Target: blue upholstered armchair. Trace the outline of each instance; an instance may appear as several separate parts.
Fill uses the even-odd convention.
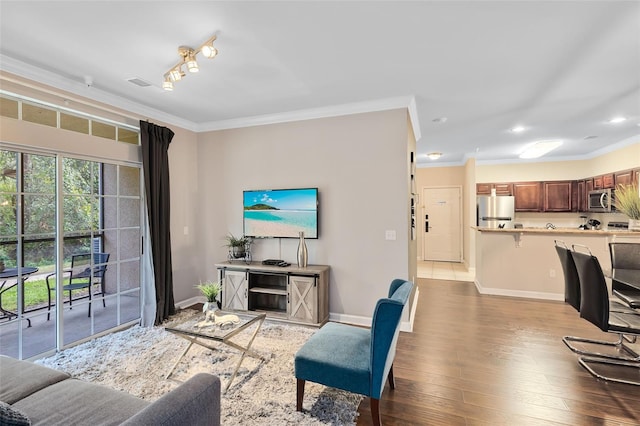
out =
[[[396,278],[390,285],[389,296],[378,301],[374,310],[371,329],[336,323],[328,323],[311,337],[295,355],[295,373],[297,381],[297,410],[302,411],[305,381],[310,381],[364,395],[370,397],[372,418],[375,425],[381,425],[379,402],[387,377],[391,390],[395,388],[393,373],[393,366],[402,312],[412,291],[413,283]]]

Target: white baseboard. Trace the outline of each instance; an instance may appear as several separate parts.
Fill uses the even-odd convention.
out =
[[[404,331],[412,332],[415,318],[415,314],[417,309],[418,298],[419,294],[419,286],[418,288],[416,284],[414,297],[410,315],[408,326],[409,330],[404,330],[403,328],[403,324],[401,324],[401,330]]]
[[[329,313],[329,321],[337,322],[367,327],[371,327],[372,317],[367,317],[333,313]],[[414,303],[409,321],[405,321],[401,322],[400,330],[403,331],[411,332],[413,328],[413,323],[415,315],[415,311],[417,303],[418,291],[416,286],[416,293],[414,299]],[[203,297],[199,296],[200,297],[194,297],[175,303],[176,308],[184,309],[198,303],[203,303],[207,300]]]
[[[342,323],[366,327],[371,327],[372,317],[366,317],[351,315],[332,313],[330,313],[329,317],[329,321]],[[412,318],[410,321],[402,321],[400,325],[400,331],[412,332],[413,324]]]
[[[184,309],[195,304],[200,303],[205,303],[206,299],[202,296],[196,296],[198,297],[194,297],[178,302],[175,303],[175,306],[181,309]]]
[[[474,283],[479,293],[485,295],[492,295],[513,297],[522,298],[537,299],[541,300],[564,301],[564,294],[527,291],[503,289],[499,288],[486,288],[481,286],[479,282],[475,279]]]

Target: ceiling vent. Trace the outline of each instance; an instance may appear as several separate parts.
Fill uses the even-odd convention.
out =
[[[142,87],[146,87],[151,86],[151,83],[148,82],[142,79],[137,77],[132,77],[134,78],[127,79],[127,81],[135,85]]]

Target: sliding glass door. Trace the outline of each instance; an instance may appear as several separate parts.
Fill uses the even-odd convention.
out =
[[[23,359],[54,350],[122,325],[140,320],[141,192],[141,175],[138,166],[112,164],[65,156],[0,150],[0,260],[4,260],[5,270],[0,275],[0,353]]]

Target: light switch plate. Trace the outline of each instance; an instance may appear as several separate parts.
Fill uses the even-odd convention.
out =
[[[396,240],[396,231],[394,230],[386,230],[385,233],[385,239],[388,240]]]

